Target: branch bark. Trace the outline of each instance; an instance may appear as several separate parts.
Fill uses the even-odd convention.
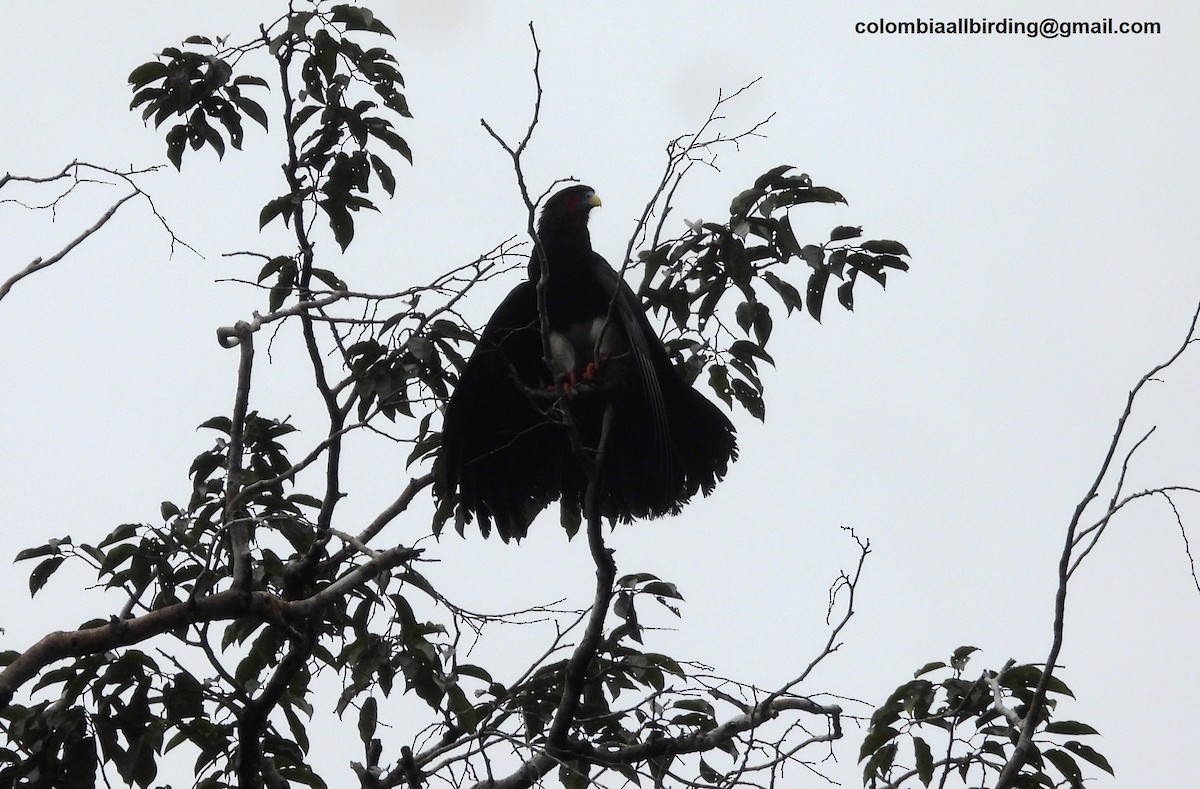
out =
[[[231,620],[247,616],[285,626],[305,622],[354,588],[381,573],[418,557],[423,550],[397,545],[354,568],[332,583],[306,598],[290,601],[265,592],[244,592],[236,587],[221,592],[168,606],[128,620],[114,618],[104,625],[72,631],[56,631],[45,636],[11,662],[0,674],[0,709],[7,707],[16,691],[48,665],[62,659],[100,653],[121,647],[133,645],[174,630],[207,622]]]

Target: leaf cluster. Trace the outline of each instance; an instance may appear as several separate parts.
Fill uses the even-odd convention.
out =
[[[156,128],[169,118],[176,117],[180,119],[166,134],[167,159],[180,170],[185,149],[198,150],[208,145],[222,158],[226,149],[226,137],[233,148],[241,150],[244,136],[242,119],[246,116],[267,130],[269,118],[260,103],[242,94],[243,89],[249,87],[267,87],[267,82],[260,77],[249,75],[233,76],[233,66],[220,55],[223,40],[214,41],[204,36],[191,36],[182,43],[186,48],[166,47],[157,58],[135,68],[127,78],[134,92],[130,108],[142,107],[142,119],[148,123],[152,118]]]
[[[638,263],[643,267],[640,293],[651,311],[668,317],[666,343],[689,380],[695,380],[708,362],[708,384],[727,406],[735,401],[759,420],[765,419],[764,389],[758,362],[775,363],[767,347],[775,323],[770,304],[763,296],[772,294],[788,315],[805,309],[812,318],[820,322],[830,278],[839,280],[837,301],[848,310],[854,307],[854,287],[862,275],[886,287],[888,269],[906,271],[908,251],[901,242],[886,240],[856,241],[862,234],[862,227],[838,226],[822,244],[802,244],[795,234],[788,209],[811,203],[846,203],[842,195],[831,188],[815,185],[808,174],[789,174],[794,168],[785,164],[769,170],[731,201],[728,220],[720,222],[688,221],[688,231],[676,239],[660,243],[638,254]],[[732,302],[734,330],[723,308]],[[799,275],[789,264],[804,264]]]
[[[354,237],[353,211],[377,208],[368,196],[373,179],[390,197],[397,183],[387,158],[367,149],[372,138],[411,163],[412,152],[388,116],[411,117],[395,58],[383,47],[365,47],[354,39],[359,34],[393,37],[391,30],[366,7],[315,2],[310,10],[296,10],[263,32],[259,40],[231,47],[225,38],[189,37],[182,46],[165,48],[156,59],[136,67],[128,77],[134,93],[131,107],[142,107],[142,118],[158,127],[170,117],[179,120],[166,134],[167,158],[179,169],[187,146],[196,151],[208,145],[222,158],[228,142],[235,149],[242,148],[244,116],[267,128],[268,116],[260,103],[242,94],[247,87],[270,87],[262,76],[233,73],[248,53],[265,50],[279,70],[284,122],[289,139],[288,192],[266,202],[259,215],[260,228],[281,217],[285,223],[301,219],[300,206],[310,200],[325,214],[336,241],[344,251]]]
[[[1030,757],[1012,785],[1024,789],[1082,788],[1084,779],[1081,760],[1112,774],[1108,760],[1091,746],[1069,737],[1097,735],[1095,728],[1074,720],[1053,720],[1059,700],[1048,695],[1075,698],[1068,686],[1056,677],[1049,678],[1047,701],[1034,721],[1025,716],[1044,671],[1038,665],[1009,663],[999,671],[985,669],[976,679],[967,679],[964,671],[976,647],[964,646],[957,648],[948,662],[930,662],[914,673],[914,679],[899,686],[871,716],[869,729],[860,748],[864,785],[897,787],[915,778],[928,787],[938,774],[955,774],[967,785],[987,785],[987,776],[998,776],[1013,753],[1024,726],[1036,727]],[[902,745],[906,745],[912,761],[901,761]],[[978,776],[968,784],[968,776]]]

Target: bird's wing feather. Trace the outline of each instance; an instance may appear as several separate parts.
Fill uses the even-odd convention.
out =
[[[564,444],[562,435],[530,399],[523,387],[539,387],[544,377],[535,285],[524,281],[515,287],[493,313],[462,373],[444,416],[442,455],[435,476],[436,492],[443,500],[457,489],[460,501],[458,526],[475,515],[485,533],[493,519],[502,538],[522,537],[531,519],[561,493]]]

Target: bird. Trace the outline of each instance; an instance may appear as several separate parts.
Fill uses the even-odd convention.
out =
[[[559,499],[563,522],[578,524],[586,508],[588,465],[597,465],[599,490],[594,501],[602,518],[623,522],[675,514],[699,491],[708,496],[737,456],[736,432],[727,415],[683,378],[649,321],[638,295],[592,246],[587,224],[590,212],[602,203],[594,190],[586,185],[571,185],[547,198],[536,226],[537,243],[529,262],[527,279],[514,287],[490,317],[445,406],[440,451],[434,466],[434,492],[443,507],[453,507],[458,532],[475,518],[485,538],[493,525],[502,541],[524,538],[533,519],[552,502]],[[545,258],[545,344],[537,295]]]

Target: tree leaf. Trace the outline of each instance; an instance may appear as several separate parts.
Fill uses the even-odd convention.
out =
[[[374,736],[376,729],[378,717],[377,699],[373,696],[369,696],[362,704],[359,709],[358,722],[358,731],[360,739],[364,744],[369,743]]]
[[[920,677],[924,674],[943,668],[944,668],[948,665],[940,661],[934,661],[926,664],[914,673],[914,678]]]
[[[1045,728],[1045,732],[1051,734],[1076,735],[1099,735],[1098,731],[1089,725],[1075,721],[1056,721],[1048,724]]]
[[[837,289],[837,297],[840,304],[846,309],[852,311],[854,306],[853,299],[853,292],[854,280],[850,279],[840,285]]]
[[[875,751],[865,766],[863,773],[864,784],[867,784],[872,776],[885,776],[891,768],[898,750],[898,745],[893,742]]]
[[[232,99],[233,103],[244,113],[261,126],[264,130],[268,129],[268,117],[265,111],[260,104],[250,99],[240,96]]]
[[[951,660],[951,666],[957,670],[962,670],[965,666],[969,659],[971,654],[978,651],[978,648],[973,646],[959,646],[953,653]]]
[[[890,240],[870,240],[860,244],[863,250],[871,253],[893,255],[899,255],[910,256],[907,249],[901,242]]]
[[[296,195],[288,194],[270,200],[261,210],[259,216],[259,224],[260,230],[276,217],[282,215],[286,224],[289,224],[291,213],[298,201]]]
[[[1052,749],[1045,751],[1042,755],[1074,786],[1082,786],[1082,774],[1074,758],[1063,750]]]
[[[60,555],[58,556],[52,556],[44,560],[36,566],[30,575],[29,583],[30,595],[32,598],[43,587],[50,577],[58,568],[62,564],[66,557]]]
[[[680,600],[684,599],[678,591],[677,587],[673,583],[662,581],[655,581],[646,584],[641,591],[661,597],[665,597]]]
[[[821,318],[824,295],[829,277],[828,270],[820,269],[813,272],[808,281],[806,296],[807,306],[809,313],[814,320],[820,322]]]
[[[934,765],[931,749],[924,739],[914,736],[913,741],[915,764],[919,779],[924,786],[928,787],[933,779]]]
[[[139,66],[132,71],[127,78],[129,83],[136,89],[155,81],[160,80],[168,76],[170,72],[167,65],[158,61],[150,61]]]
[[[731,218],[744,218],[750,211],[755,203],[766,194],[764,189],[758,187],[746,190],[737,195],[731,202],[729,210]]]
[[[772,272],[768,271],[762,274],[763,279],[774,289],[784,303],[788,315],[790,316],[793,310],[801,308],[803,303],[799,290],[789,282],[783,280]]]
[[[1065,743],[1063,747],[1094,765],[1107,772],[1111,775],[1115,775],[1114,771],[1107,759],[1101,754],[1089,746],[1073,740]]]

